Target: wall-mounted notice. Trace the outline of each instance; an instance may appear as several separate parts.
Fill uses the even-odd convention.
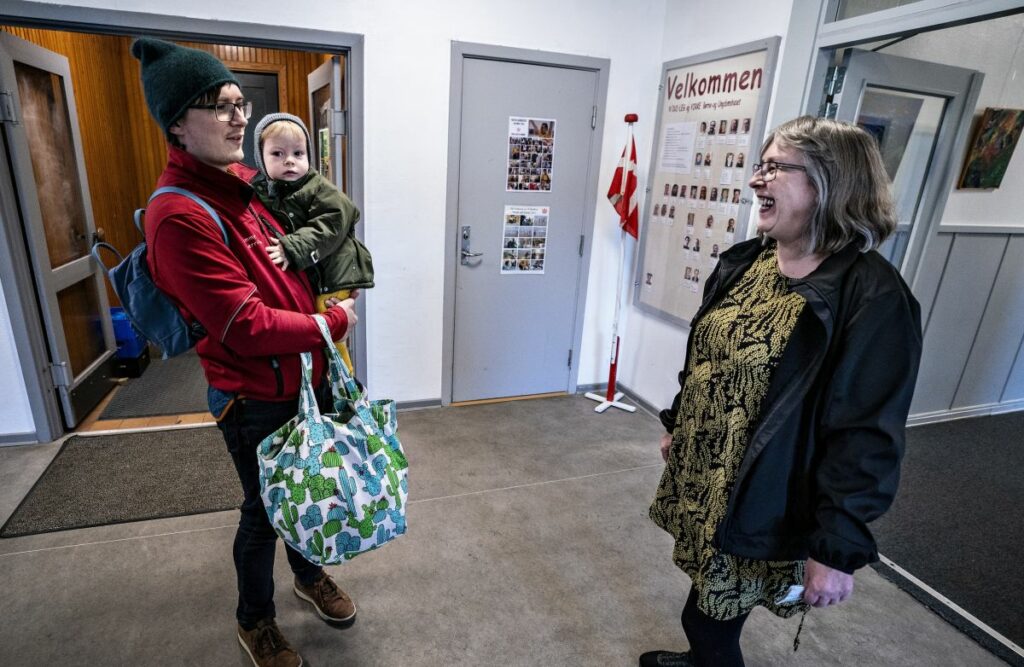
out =
[[[780,38],[774,38],[663,64],[659,106],[644,214],[646,224],[641,224],[640,259],[637,263],[634,300],[641,309],[678,324],[688,325],[702,298],[704,284],[717,265],[720,255],[741,238],[749,216],[749,201],[753,196],[748,186],[750,165],[757,160]]]
[[[506,205],[504,209],[501,261],[501,274],[544,274],[548,224],[550,208],[539,206],[512,206]]]
[[[555,126],[555,120],[523,117],[509,117],[509,132],[506,191],[530,190],[535,191],[550,191],[552,187]]]

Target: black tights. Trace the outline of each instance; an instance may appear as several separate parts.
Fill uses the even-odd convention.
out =
[[[699,667],[743,667],[744,663],[739,641],[743,626],[749,616],[749,612],[731,620],[722,621],[711,618],[698,609],[696,591],[692,587],[682,612],[681,619],[684,632],[688,640],[695,664]]]

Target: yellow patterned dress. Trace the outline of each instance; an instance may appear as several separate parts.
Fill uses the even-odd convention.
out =
[[[696,591],[699,610],[717,620],[734,619],[760,605],[785,618],[807,609],[803,602],[781,606],[774,604],[791,586],[802,582],[804,561],[759,561],[718,552],[711,542],[725,511],[749,438],[758,422],[760,405],[805,301],[801,296],[789,290],[786,278],[778,272],[774,245],[766,248],[715,308],[706,313],[691,333],[693,341],[669,458],[650,511],[651,520],[675,537],[674,562],[690,576]]]

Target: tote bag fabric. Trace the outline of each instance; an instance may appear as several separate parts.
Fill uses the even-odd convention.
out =
[[[312,382],[312,354],[301,353],[302,375],[298,415],[258,444],[257,455],[261,471],[261,494],[270,522],[280,537],[309,561],[322,565],[335,565],[380,546],[406,532],[407,479],[408,463],[397,435],[396,407],[392,400],[369,401],[349,373],[335,347],[325,320],[314,314],[325,340],[335,412],[324,414],[319,411]]]

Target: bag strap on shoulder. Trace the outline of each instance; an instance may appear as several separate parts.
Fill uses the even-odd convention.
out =
[[[229,245],[228,236],[224,225],[216,211],[204,200],[195,194],[185,189],[172,186],[167,186],[156,189],[149,199],[150,203],[157,197],[164,194],[176,194],[184,196],[201,206],[217,224],[221,232],[225,245]],[[143,232],[141,221],[141,216],[144,209],[137,209],[134,215],[135,224],[139,231]]]

